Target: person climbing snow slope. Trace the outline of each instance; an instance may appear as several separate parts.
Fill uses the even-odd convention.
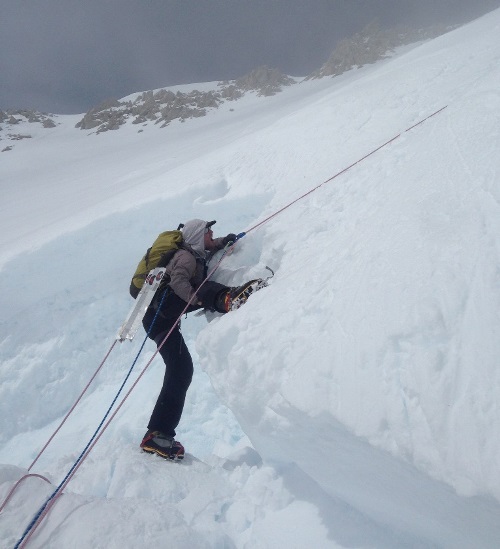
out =
[[[181,226],[182,242],[169,260],[166,269],[165,277],[143,319],[143,325],[150,338],[155,341],[165,365],[165,374],[162,387],[149,421],[146,433],[140,445],[143,451],[154,454],[166,459],[178,460],[184,458],[184,446],[175,439],[176,429],[181,417],[187,391],[193,375],[193,362],[189,351],[181,333],[180,320],[184,310],[188,313],[202,308],[224,314],[244,303],[253,290],[252,285],[259,281],[252,280],[237,288],[232,288],[211,280],[206,280],[209,260],[214,253],[235,242],[238,237],[231,233],[224,237],[213,239],[212,225],[216,222],[193,219]]]

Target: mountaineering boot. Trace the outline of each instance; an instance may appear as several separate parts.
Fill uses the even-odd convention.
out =
[[[155,454],[165,459],[176,460],[180,460],[184,458],[184,448],[180,442],[174,440],[173,437],[169,437],[158,431],[148,431],[145,435],[140,445],[143,451],[148,453]]]
[[[263,279],[256,279],[247,282],[239,287],[226,289],[218,295],[215,302],[215,307],[217,311],[224,313],[235,310],[243,305],[251,294],[266,286],[267,286],[267,281]]]

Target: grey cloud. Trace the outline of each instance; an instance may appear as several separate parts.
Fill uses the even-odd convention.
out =
[[[59,113],[80,113],[110,97],[122,97],[133,92],[176,84],[235,78],[264,63],[296,76],[304,76],[316,69],[325,61],[340,39],[351,35],[376,17],[383,27],[405,22],[416,26],[442,22],[459,22],[500,6],[500,0],[480,0],[473,4],[467,0],[308,0],[131,0],[0,0],[0,108],[26,107]]]

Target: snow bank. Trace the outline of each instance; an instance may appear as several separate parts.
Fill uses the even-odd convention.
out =
[[[414,494],[422,483],[421,472],[448,483],[463,495],[489,494],[500,500],[500,477],[498,470],[500,416],[498,406],[500,395],[500,292],[497,279],[500,271],[500,187],[495,178],[500,163],[485,151],[500,148],[498,128],[500,99],[496,89],[500,76],[494,18],[486,18],[387,63],[381,71],[359,78],[350,90],[349,100],[318,127],[308,123],[320,107],[315,102],[292,119],[302,134],[316,132],[316,155],[336,154],[336,141],[350,142],[361,132],[363,147],[352,145],[350,159],[363,155],[384,142],[397,134],[396,123],[410,126],[446,102],[449,107],[330,184],[271,221],[265,230],[259,262],[278,271],[271,287],[255,295],[244,310],[220,320],[197,340],[202,362],[220,396],[234,412],[257,450],[267,458],[295,463],[333,496],[339,496],[374,517],[391,501],[398,485]],[[376,480],[380,465],[390,454],[410,466],[404,478]],[[412,499],[393,508],[382,520],[401,528],[416,504]],[[285,183],[268,209],[277,208],[294,196]],[[288,179],[300,179],[303,157],[289,167]],[[368,453],[362,462],[352,458],[354,445]],[[417,535],[430,535],[433,526],[424,525]],[[474,53],[470,53],[470,36],[476,37]],[[324,134],[334,126],[336,133],[330,140]],[[376,110],[363,107],[369,101],[378,105]],[[288,143],[296,136],[284,137],[277,141]],[[409,106],[402,111],[393,107],[402,103]],[[292,127],[290,120],[284,120],[280,127]],[[419,504],[429,506],[429,495]]]

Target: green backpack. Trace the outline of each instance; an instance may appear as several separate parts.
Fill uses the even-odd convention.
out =
[[[131,281],[130,290],[130,294],[135,300],[140,291],[149,272],[156,267],[162,267],[166,266],[180,248],[183,241],[183,236],[181,230],[174,230],[172,231],[166,231],[160,234],[139,263]]]

